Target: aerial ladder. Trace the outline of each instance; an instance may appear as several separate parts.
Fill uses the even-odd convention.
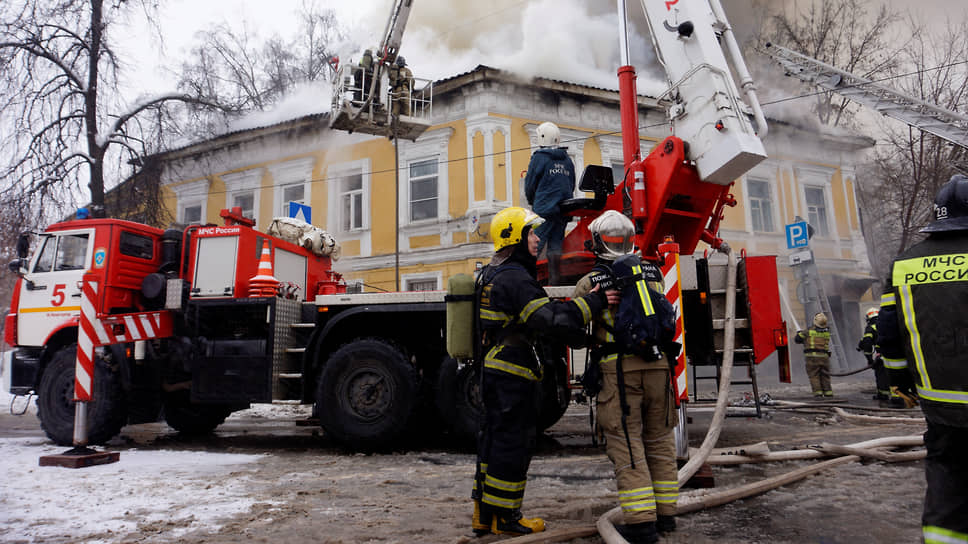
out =
[[[390,91],[387,76],[390,68],[397,60],[404,32],[414,0],[395,0],[379,48],[373,52],[372,66],[367,70],[351,62],[339,65],[337,60],[334,66],[332,103],[330,128],[411,140],[416,140],[430,125],[433,88],[432,81],[413,77],[413,87],[409,93],[396,94]],[[406,101],[409,107],[394,107],[394,102]]]
[[[905,94],[866,78],[844,71],[815,59],[775,44],[766,42],[764,52],[784,67],[788,75],[855,101],[876,111],[962,147],[968,149],[968,116],[938,106]]]
[[[762,51],[780,64],[788,75],[855,101],[884,115],[962,147],[968,149],[968,116],[902,93],[887,86],[840,69],[813,58],[772,43],[767,42]],[[830,319],[834,351],[841,370],[849,370],[840,335],[813,258],[795,264],[797,275],[806,285],[804,291],[805,302],[827,314]],[[808,323],[811,315],[807,315]]]

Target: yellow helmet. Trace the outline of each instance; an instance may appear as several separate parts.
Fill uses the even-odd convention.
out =
[[[497,213],[491,222],[490,229],[490,234],[493,241],[495,251],[514,245],[521,241],[525,227],[535,227],[543,223],[542,219],[532,211],[519,207],[508,207]]]
[[[827,317],[822,313],[817,313],[814,317],[813,322],[816,327],[820,327],[822,328],[827,327],[828,323]]]

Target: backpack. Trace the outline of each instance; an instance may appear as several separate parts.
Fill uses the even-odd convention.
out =
[[[619,257],[609,268],[606,264],[596,265],[596,271],[609,274],[612,285],[607,287],[617,288],[621,293],[621,299],[615,317],[615,326],[611,332],[621,353],[635,354],[647,361],[652,361],[660,359],[664,350],[672,361],[678,356],[680,346],[674,342],[676,326],[676,316],[674,308],[664,295],[650,288],[646,281],[662,280],[662,275],[653,263],[643,263],[636,254]]]

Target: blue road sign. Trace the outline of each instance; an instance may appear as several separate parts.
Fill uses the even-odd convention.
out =
[[[299,219],[311,224],[311,208],[312,207],[295,202],[289,202],[289,217]]]
[[[793,249],[808,246],[809,238],[808,225],[806,221],[788,224],[785,226],[786,232],[786,239],[788,248]]]

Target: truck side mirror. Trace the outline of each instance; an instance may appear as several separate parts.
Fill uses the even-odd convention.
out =
[[[24,276],[26,273],[26,260],[22,258],[19,258],[8,263],[8,269],[19,276]]]
[[[30,245],[30,233],[26,232],[21,233],[17,240],[16,249],[18,257],[22,260],[27,258],[29,253]]]

